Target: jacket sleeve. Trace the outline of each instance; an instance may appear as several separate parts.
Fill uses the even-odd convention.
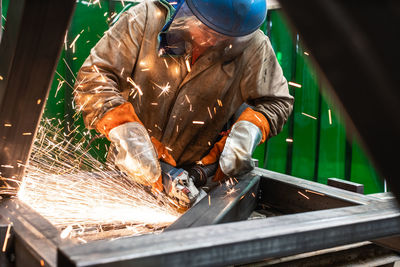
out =
[[[277,135],[282,129],[292,111],[294,99],[289,93],[287,82],[273,50],[268,37],[262,34],[262,41],[257,43],[255,50],[251,48],[249,59],[245,67],[243,76],[240,85],[243,99],[257,111],[262,113],[267,119],[270,125],[270,137]]]
[[[135,65],[137,56],[142,42],[143,36],[144,26],[146,19],[146,4],[140,4],[131,8],[123,14],[116,24],[111,27],[91,51],[89,56],[82,66],[78,74],[74,90],[74,98],[77,110],[82,112],[85,124],[90,129],[94,129],[98,121],[109,110],[126,102],[127,97],[123,97],[122,91],[134,87],[128,84],[127,79],[131,74]]]

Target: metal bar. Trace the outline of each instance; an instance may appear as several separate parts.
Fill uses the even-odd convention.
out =
[[[69,240],[62,240],[60,237],[60,232],[49,222],[41,216],[24,204],[16,199],[9,199],[0,202],[0,213],[8,226],[11,222],[15,234],[13,248],[11,248],[15,257],[15,266],[44,266],[56,266],[56,255],[57,247],[61,244],[66,244],[73,245],[74,243]]]
[[[189,210],[174,223],[167,228],[167,231],[192,227],[236,221],[247,219],[256,206],[258,189],[260,177],[252,174],[247,174],[237,179],[238,183],[228,190],[226,184],[222,184],[213,190],[211,192],[208,196],[203,198],[200,202]]]
[[[214,266],[245,263],[257,261],[270,257],[278,257],[297,254],[342,245],[391,236],[400,233],[400,213],[394,202],[376,202],[369,205],[342,208],[274,217],[266,219],[244,221],[164,232],[158,235],[150,235],[107,241],[101,241],[75,246],[63,246],[59,249],[58,258],[58,265],[62,267],[67,266],[127,266]]]
[[[29,156],[31,147],[46,100],[55,69],[60,53],[65,34],[75,6],[75,0],[19,0],[10,2],[5,30],[0,47],[0,87],[0,171],[2,176],[8,178],[14,177],[19,179],[22,175]]]
[[[400,54],[398,50],[400,29],[392,25],[400,25],[400,17],[398,13],[399,3],[395,1],[381,1],[378,6],[375,1],[367,1],[360,5],[359,1],[325,0],[298,1],[293,0],[280,0],[283,9],[292,25],[300,34],[311,55],[316,61],[332,87],[330,94],[347,110],[347,129],[356,128],[364,147],[376,166],[388,183],[398,200],[400,200],[400,181],[398,177],[398,158],[392,156],[393,151],[400,151],[400,126],[398,116],[398,108],[400,101],[399,85],[400,81]]]
[[[287,257],[270,259],[256,263],[252,263],[248,265],[242,265],[241,267],[281,266],[395,266],[392,264],[400,260],[399,254],[389,249],[383,248],[368,242],[365,242],[349,245],[311,252]]]
[[[290,195],[287,190],[293,189],[293,195],[297,195],[302,196],[296,191],[299,191],[308,195],[318,195],[323,196],[331,201],[337,200],[337,207],[333,203],[310,203],[310,207],[301,211],[306,211],[320,209],[327,209],[352,205],[362,205],[377,202],[375,201],[382,201],[376,198],[363,195],[318,183],[283,174],[259,168],[255,168],[253,173],[262,177],[261,183],[262,182],[266,183],[263,190],[269,190],[261,194],[261,197],[267,197],[268,201],[277,198],[283,198]],[[275,183],[284,187],[285,194],[281,194],[282,191],[277,191],[280,189],[272,185]],[[295,205],[297,203],[291,203],[286,206]],[[268,189],[269,186],[272,190]],[[316,207],[320,206],[320,208]]]
[[[361,194],[365,193],[364,192],[364,185],[362,184],[352,182],[344,180],[337,178],[328,178],[327,183],[330,187],[331,186],[349,191]]]

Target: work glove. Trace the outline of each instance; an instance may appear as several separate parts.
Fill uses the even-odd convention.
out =
[[[250,108],[246,108],[232,127],[229,132],[229,134],[224,136],[214,145],[209,154],[202,158],[199,163],[205,165],[213,164],[219,160],[219,167],[212,181],[218,181],[227,176],[232,177],[241,175],[252,170],[255,166],[252,157],[255,148],[266,140],[269,134],[269,125],[268,121],[263,114],[256,111]]]
[[[118,152],[114,163],[134,181],[147,186],[151,186],[153,194],[157,195],[164,190],[167,195],[175,199],[179,199],[178,202],[191,204],[193,199],[198,195],[197,189],[192,187],[190,181],[179,181],[178,178],[173,184],[162,178],[159,161],[163,161],[174,167],[176,166],[176,162],[164,145],[154,137],[150,138],[145,128],[135,112],[133,106],[129,103],[125,103],[107,112],[96,125],[96,129],[114,143]]]
[[[109,138],[115,145],[117,152],[115,159],[115,165],[132,179],[140,184],[147,185],[156,183],[161,174],[161,170],[156,152],[147,131],[143,125],[137,122],[128,122],[112,129],[109,133]]]
[[[161,175],[161,169],[158,160],[157,155],[147,131],[136,114],[131,103],[127,102],[108,111],[96,124],[96,130],[104,135],[115,145],[117,152],[115,159],[115,165],[122,171],[127,174],[129,178],[133,181],[147,186],[151,186],[156,183]]]

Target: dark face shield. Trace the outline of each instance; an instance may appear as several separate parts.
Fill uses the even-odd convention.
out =
[[[215,48],[227,51],[235,46],[242,45],[252,37],[252,34],[241,37],[231,37],[217,32],[207,26],[200,21],[184,3],[180,8],[166,31],[160,33],[160,41],[159,54],[163,55],[167,54],[172,55],[182,55],[188,52],[187,49],[194,46],[208,48]]]

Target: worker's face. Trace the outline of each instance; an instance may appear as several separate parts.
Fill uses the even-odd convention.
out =
[[[228,40],[230,37],[220,34],[221,33],[216,32],[197,20],[190,20],[185,24],[187,24],[189,33],[191,38],[191,40],[195,45],[199,46],[210,47],[215,46],[219,43]]]

